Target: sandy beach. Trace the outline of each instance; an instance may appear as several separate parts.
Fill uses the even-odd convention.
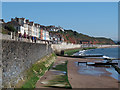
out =
[[[70,83],[72,86],[72,88],[118,88],[118,81],[115,79],[109,76],[96,76],[86,75],[82,75],[77,72],[78,70],[79,69],[75,66],[74,62],[76,61],[90,61],[90,62],[95,60],[94,59],[92,60],[93,59],[88,60],[90,59],[79,59],[77,60],[77,59],[74,61],[72,59],[68,59],[70,60],[68,64],[68,75],[69,79],[68,77]],[[106,72],[108,73],[106,74],[111,74],[109,72],[105,71]]]
[[[68,79],[73,89],[74,88],[118,88],[118,80],[115,79],[109,76],[97,76],[87,75],[83,75],[78,73],[78,67],[76,67],[75,62],[82,61],[92,62],[98,60],[103,60],[101,59],[91,59],[77,58],[73,58],[65,57],[57,56],[57,59],[55,63],[54,64],[54,65],[62,61],[64,61],[68,60],[68,66],[67,64],[68,74]],[[52,75],[51,71],[46,72],[48,73],[44,73],[46,74],[42,77],[40,79],[37,83],[36,86],[36,88],[45,88],[42,86],[44,85],[40,83],[43,81],[46,81],[51,79],[53,74]],[[104,70],[104,73],[105,71],[108,75],[112,74]]]

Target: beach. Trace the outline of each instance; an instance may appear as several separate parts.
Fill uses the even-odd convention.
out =
[[[82,62],[80,61],[84,62],[82,61],[92,62],[97,60],[100,61],[104,59],[91,59],[77,58],[73,58],[65,57],[57,56],[57,59],[55,63],[54,64],[54,65],[60,62],[65,61],[67,60],[68,62],[67,66],[68,74],[68,79],[73,89],[74,88],[118,88],[118,80],[115,79],[109,76],[109,75],[112,74],[107,71],[103,69],[100,70],[103,70],[108,76],[99,76],[83,75],[79,74],[78,71],[79,68],[77,67],[76,66],[75,62]],[[49,81],[52,77],[53,73],[51,73],[51,71],[46,72],[48,73],[44,73],[46,74],[42,77],[40,79],[37,83],[36,86],[36,88],[45,88],[43,87],[44,85],[40,83],[43,81]]]

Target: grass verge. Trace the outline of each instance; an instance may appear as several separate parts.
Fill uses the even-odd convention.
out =
[[[98,48],[96,47],[88,47],[86,48],[81,49],[83,50],[94,49]]]
[[[65,50],[64,54],[67,54],[69,56],[74,54],[75,53],[80,51],[81,50],[85,50],[92,49],[96,49],[98,47],[88,47],[86,48],[74,49],[69,50]]]
[[[32,88],[30,89],[35,88],[36,83],[39,79],[42,75],[43,76],[46,71],[49,70],[49,69],[55,60],[56,55],[54,53],[50,55],[43,58],[39,61],[32,65],[32,67],[28,70],[27,71],[27,75],[25,79],[25,83],[23,84],[21,88]]]
[[[58,65],[55,66],[57,67],[51,68],[56,70],[59,71],[63,71],[67,73],[65,74],[57,75],[53,78],[55,79],[50,80],[48,85],[45,87],[51,87],[58,88],[62,88],[71,89],[72,88],[69,82],[67,72],[67,65],[68,61],[64,61],[66,62]]]
[[[73,49],[71,50],[65,50],[64,54],[71,55],[72,55],[77,52],[83,49]]]

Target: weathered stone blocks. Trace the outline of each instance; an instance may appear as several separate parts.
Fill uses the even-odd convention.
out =
[[[43,57],[53,52],[52,47],[51,49],[51,45],[43,44],[36,43],[32,43],[20,42],[16,41],[2,40],[2,60],[3,76],[2,74],[3,82],[3,87],[12,87],[10,86],[14,87],[17,82],[23,78],[25,76],[23,72],[29,68],[33,64],[38,60],[39,60]]]

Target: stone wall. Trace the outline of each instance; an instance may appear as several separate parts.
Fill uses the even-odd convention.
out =
[[[0,33],[0,39],[11,40],[12,40],[10,35]]]
[[[3,74],[2,76],[3,80],[1,81],[3,81],[3,85],[4,87],[8,87],[15,86],[16,82],[17,84],[19,80],[23,79],[24,75],[25,76],[24,72],[33,64],[37,61],[39,60],[43,57],[53,52],[53,49],[52,51],[51,45],[44,44],[32,43],[20,42],[16,41],[2,40],[2,50],[3,48],[2,57]]]
[[[114,47],[118,47],[118,45],[96,45],[82,44],[74,44],[68,43],[70,44],[63,43],[61,44],[52,44],[52,46],[50,46],[54,49],[52,50],[59,52],[63,50],[69,49],[82,48],[91,47],[104,48]]]
[[[54,51],[59,51],[68,49],[81,48],[81,45],[79,44],[52,44],[52,47]]]

